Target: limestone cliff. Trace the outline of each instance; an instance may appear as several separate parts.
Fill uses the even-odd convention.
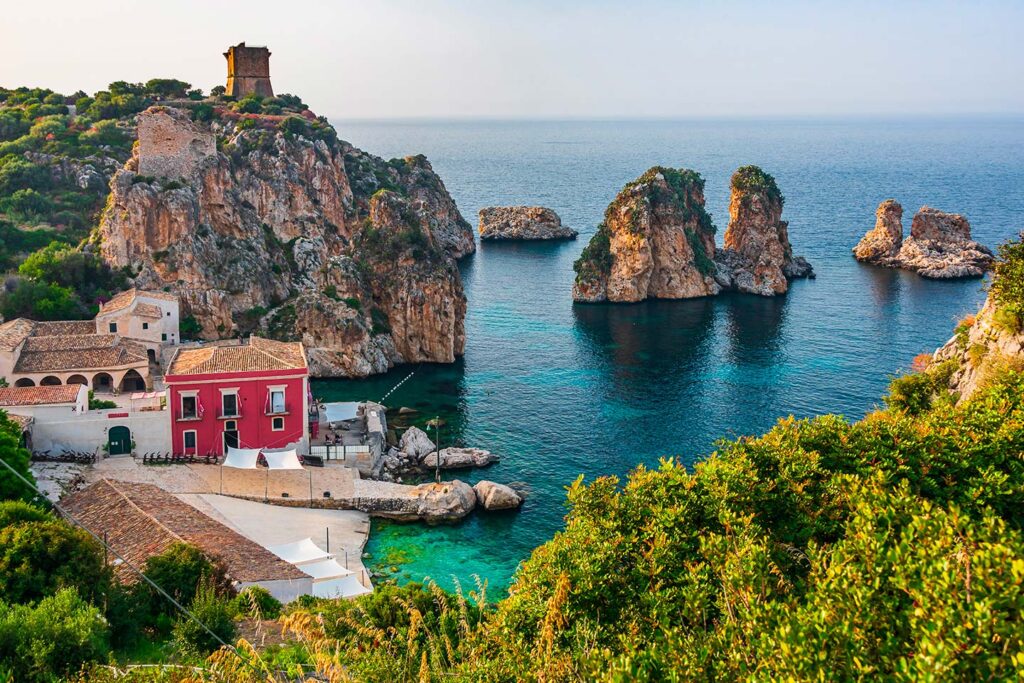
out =
[[[901,219],[902,207],[894,200],[886,200],[877,208],[875,228],[868,232],[853,251],[856,260],[886,267],[911,270],[926,278],[945,279],[980,277],[993,266],[993,254],[988,248],[972,240],[970,225],[966,217],[941,211],[925,206],[913,217],[910,236],[904,241]]]
[[[474,250],[472,231],[425,158],[420,156],[386,162],[337,139],[331,127],[310,117],[236,116],[220,112],[209,123],[192,122],[187,111],[155,106],[139,115],[140,140],[132,159],[111,179],[112,192],[97,235],[105,259],[114,266],[132,268],[136,286],[170,290],[181,295],[184,316],[194,316],[206,338],[228,337],[256,330],[275,338],[302,340],[308,350],[311,372],[320,376],[362,376],[385,371],[398,362],[451,362],[464,351],[465,296],[454,259]],[[170,175],[142,175],[139,168]]]
[[[723,249],[715,251],[715,227],[704,206],[704,179],[695,171],[654,167],[626,187],[606,210],[605,219],[574,266],[577,274],[573,294],[575,302],[634,302],[649,298],[679,299],[714,295],[727,290],[770,296],[787,292],[789,279],[814,275],[809,264],[802,257],[793,257],[785,221],[780,220],[783,200],[773,178],[756,167],[743,167],[733,176],[730,221]]]
[[[803,257],[794,257],[788,235],[788,223],[781,218],[784,200],[773,176],[754,166],[744,166],[737,170],[731,178],[730,219],[724,238],[724,247],[717,257],[730,273],[733,288],[740,292],[769,296],[787,293],[790,279],[813,276],[813,269]]]
[[[714,245],[714,226],[704,206],[703,179],[696,171],[654,167],[624,188],[606,210],[604,221],[574,266],[577,274],[573,292],[574,300],[580,302],[634,302],[649,298],[689,298],[716,294],[720,289],[715,280]]]

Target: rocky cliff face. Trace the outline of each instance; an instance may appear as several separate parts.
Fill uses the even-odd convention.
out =
[[[216,118],[210,123],[192,123],[187,112],[156,107],[140,114],[139,132],[160,131],[160,140],[140,140],[134,156],[111,180],[112,193],[97,236],[107,262],[136,271],[135,286],[173,291],[181,296],[184,316],[194,316],[208,339],[257,331],[277,339],[302,340],[308,351],[311,373],[322,376],[360,376],[384,371],[397,362],[450,362],[463,353],[465,299],[454,259],[474,250],[472,230],[423,156],[385,162],[336,139],[330,127],[310,125],[293,116],[285,127],[277,117]],[[137,173],[139,168],[173,169],[179,177],[153,177]],[[160,150],[158,165],[139,158],[147,148]],[[214,149],[202,144],[205,134],[217,141]]]
[[[509,206],[507,207],[487,207],[479,211],[479,232],[482,240],[542,240],[575,239],[578,235],[577,231],[563,225],[557,213],[550,209],[537,206]]]
[[[773,177],[755,166],[744,166],[737,170],[731,178],[730,219],[724,238],[724,247],[718,258],[726,266],[732,281],[731,288],[741,292],[769,296],[787,293],[790,279],[813,276],[812,268],[803,257],[794,257],[788,235],[788,222],[781,220],[784,199]]]
[[[913,218],[910,236],[904,241],[901,219],[903,210],[896,201],[891,199],[881,203],[876,213],[876,225],[853,250],[856,260],[881,266],[911,270],[926,278],[945,279],[980,277],[993,266],[993,253],[986,247],[971,240],[971,230],[968,220],[962,215],[943,212],[926,206],[921,208]]]
[[[811,266],[801,257],[793,257],[785,221],[780,220],[783,200],[773,178],[756,167],[743,167],[734,175],[729,224],[724,248],[716,251],[714,238],[715,228],[704,206],[704,180],[694,171],[654,167],[624,189],[606,211],[605,219],[575,265],[577,274],[573,294],[575,302],[631,302],[651,298],[679,299],[715,295],[726,289],[763,295],[785,294],[790,278],[812,276]]]
[[[605,219],[575,265],[577,276],[573,291],[574,300],[580,302],[634,302],[649,298],[689,298],[716,294],[720,288],[715,279],[714,246],[714,225],[704,207],[703,180],[699,174],[691,170],[654,167],[624,188],[606,210]]]
[[[933,357],[933,364],[950,362],[949,389],[957,394],[959,402],[968,399],[990,379],[1009,370],[1024,371],[1024,331],[1007,326],[996,313],[996,307],[990,296],[979,313],[962,321],[956,335],[936,351]]]

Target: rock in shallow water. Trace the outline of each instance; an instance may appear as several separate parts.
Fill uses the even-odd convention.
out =
[[[476,467],[484,467],[498,461],[498,457],[489,451],[476,448],[451,448],[440,449],[440,469],[462,469]],[[431,452],[421,461],[425,467],[432,468],[437,467],[438,453]]]
[[[435,450],[435,445],[429,438],[425,432],[417,427],[413,426],[408,429],[402,436],[399,445],[400,450],[406,454],[420,459]]]
[[[521,496],[509,486],[486,480],[477,483],[473,488],[480,504],[487,510],[498,510],[519,508],[523,501]]]
[[[550,209],[537,206],[510,206],[506,207],[487,207],[479,211],[479,232],[482,240],[541,240],[576,239],[578,232],[561,224],[561,220],[557,213]]]

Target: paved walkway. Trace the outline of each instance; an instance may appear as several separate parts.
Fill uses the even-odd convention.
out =
[[[362,559],[362,551],[368,539],[370,526],[369,515],[358,511],[297,508],[275,506],[213,494],[177,494],[178,498],[264,547],[293,542],[308,537],[322,549],[328,549],[328,529],[329,533],[329,549],[339,563],[357,573],[365,585],[369,585]]]
[[[152,484],[172,493],[219,494],[258,499],[306,501],[310,499],[322,500],[326,491],[333,499],[350,499],[354,492],[354,479],[358,476],[353,469],[337,465],[293,470],[268,471],[264,468],[253,470],[243,470],[203,464],[143,465],[129,457],[111,457],[100,460],[84,474],[89,482],[104,478],[131,482]]]

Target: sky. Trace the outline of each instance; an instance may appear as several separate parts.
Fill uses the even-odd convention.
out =
[[[156,77],[180,78],[206,90],[226,80],[225,49],[239,42],[270,47],[274,92],[298,94],[317,114],[346,119],[422,118],[638,118],[1024,114],[1024,0],[842,2],[786,0],[763,1],[638,0],[634,1],[342,0],[328,1],[204,0],[48,0],[44,3],[4,0],[0,18],[0,87],[43,86],[62,92],[95,91],[116,80],[143,81]]]

